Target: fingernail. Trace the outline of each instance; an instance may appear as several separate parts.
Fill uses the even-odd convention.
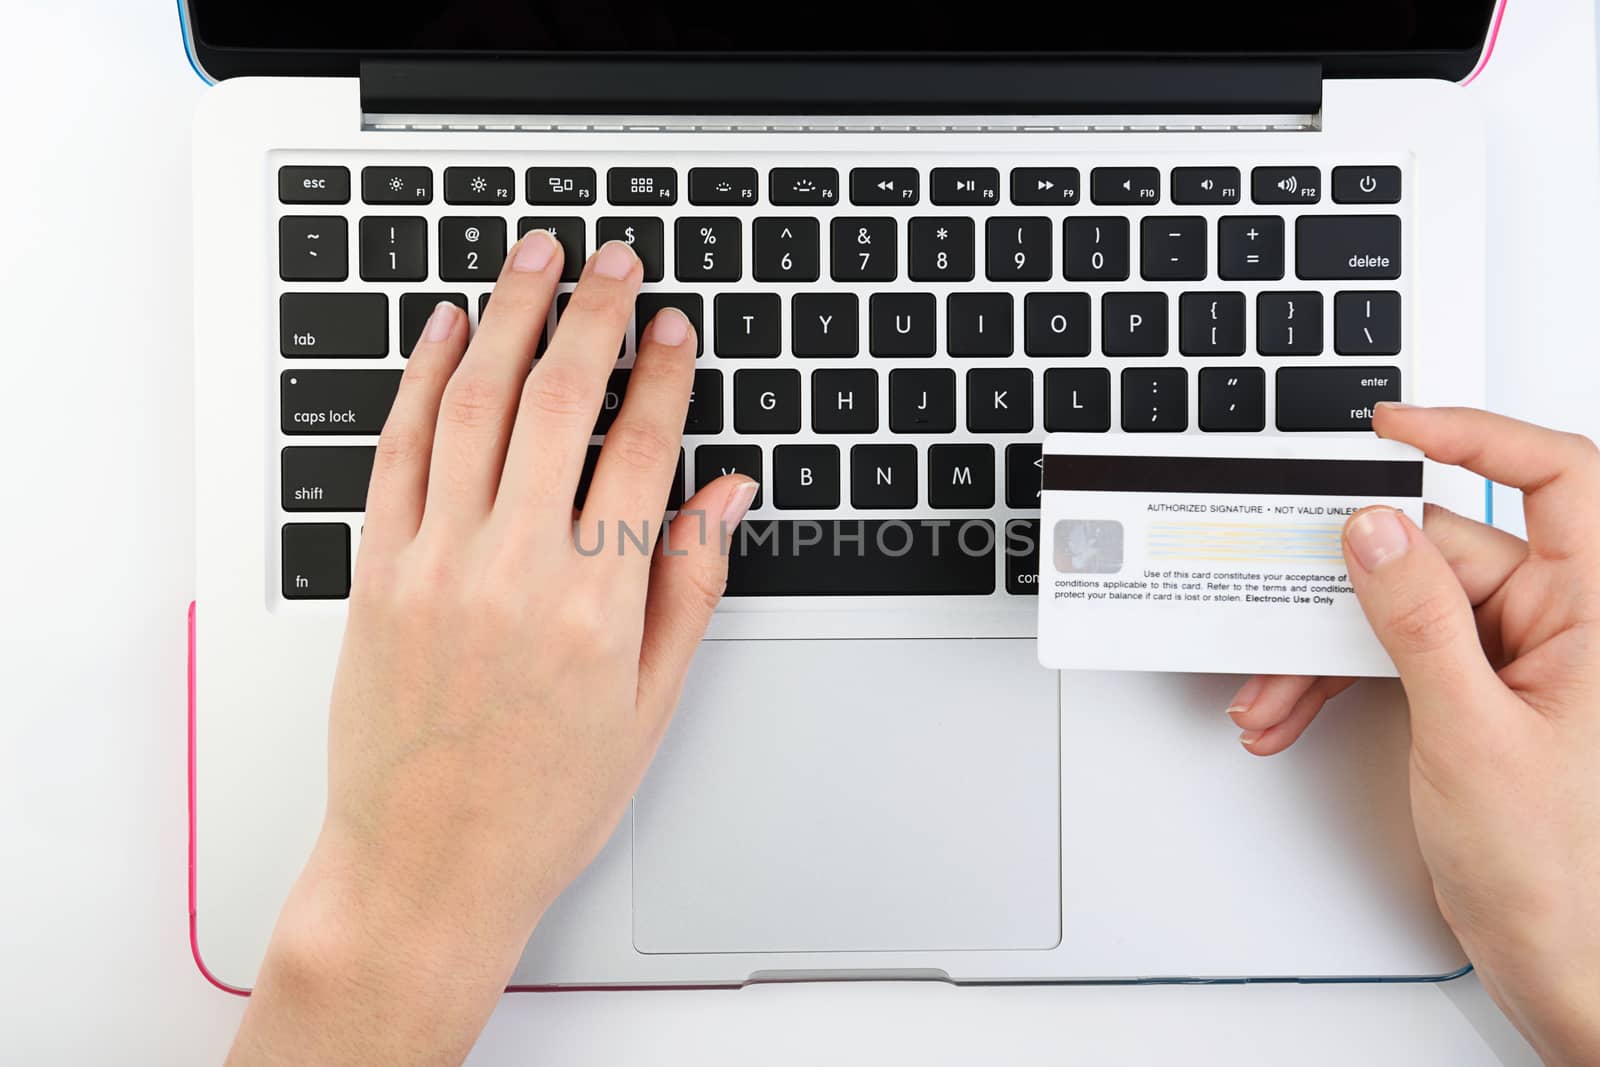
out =
[[[748,512],[759,489],[759,484],[754,481],[746,481],[735,489],[729,496],[722,518],[723,529],[729,529],[737,525]]]
[[[521,272],[538,272],[543,270],[553,258],[556,248],[556,240],[546,231],[536,229],[527,234],[520,243],[513,261],[513,270]]]
[[[442,301],[437,304],[426,325],[423,339],[429,342],[437,342],[445,340],[451,335],[458,310],[455,304],[448,301]]]
[[[1231,717],[1246,711],[1250,708],[1259,695],[1264,683],[1263,678],[1259,675],[1251,678],[1241,687],[1230,702],[1225,712]]]
[[[607,277],[620,280],[627,277],[639,261],[632,248],[626,242],[614,240],[606,243],[595,255],[592,266],[595,273]]]
[[[668,307],[662,309],[652,320],[649,331],[650,339],[668,347],[677,347],[685,342],[688,336],[690,324],[686,316],[679,309]]]
[[[1397,511],[1387,508],[1380,508],[1364,512],[1352,519],[1347,528],[1346,536],[1357,559],[1363,568],[1370,572],[1387,562],[1403,555],[1409,549],[1409,538]]]
[[[1263,735],[1264,731],[1249,730],[1241,733],[1239,740],[1241,744],[1248,748],[1254,746]]]
[[[1377,403],[1376,407],[1394,410],[1410,410],[1415,409],[1416,405],[1404,402],[1396,401],[1381,401]]]

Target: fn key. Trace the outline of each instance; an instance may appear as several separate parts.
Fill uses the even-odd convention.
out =
[[[314,523],[310,524],[286,524],[282,530],[282,590],[285,600],[347,599],[350,589],[350,529],[345,523]]]

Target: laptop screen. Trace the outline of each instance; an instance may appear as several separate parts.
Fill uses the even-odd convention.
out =
[[[773,5],[723,0],[455,0],[330,4],[323,0],[190,0],[195,34],[209,47],[355,51],[545,52],[1092,53],[1301,53],[1452,50],[1477,47],[1483,39],[1493,0],[1340,0],[1336,3],[1236,2],[1225,4],[1060,4],[974,9],[969,17],[932,17],[911,5],[822,0]]]

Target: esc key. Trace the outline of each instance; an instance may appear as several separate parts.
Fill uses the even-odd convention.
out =
[[[284,166],[278,171],[279,201],[288,204],[345,204],[350,200],[350,171],[344,166]]]

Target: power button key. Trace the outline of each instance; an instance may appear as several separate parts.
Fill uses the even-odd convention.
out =
[[[1394,204],[1400,202],[1402,185],[1400,168],[1392,166],[1347,166],[1335,168],[1333,172],[1332,195],[1335,203],[1348,204]]]

